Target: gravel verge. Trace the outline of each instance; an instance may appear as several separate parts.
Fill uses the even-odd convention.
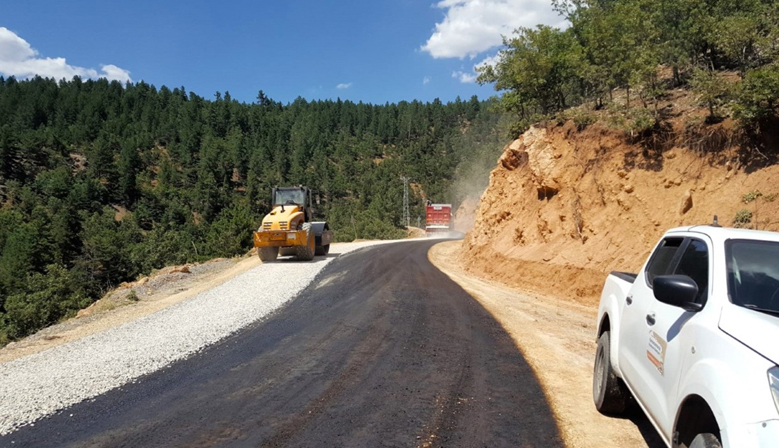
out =
[[[0,365],[0,435],[4,435],[43,417],[127,383],[143,375],[151,373],[194,353],[265,317],[293,298],[314,280],[318,273],[338,255],[380,243],[375,242],[341,244],[326,258],[318,257],[312,262],[281,261],[260,265],[212,289],[158,312],[87,337]]]

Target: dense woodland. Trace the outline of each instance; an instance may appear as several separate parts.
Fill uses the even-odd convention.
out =
[[[423,212],[423,200],[456,201],[468,192],[452,189],[453,183],[473,175],[473,160],[486,158],[492,165],[506,135],[499,124],[502,118],[475,97],[467,101],[373,105],[340,101],[297,101],[284,105],[260,92],[254,104],[238,103],[227,93],[208,100],[183,89],[156,88],[143,82],[125,85],[101,80],[0,79],[0,336],[0,345],[51,324],[96,300],[112,287],[163,266],[246,253],[251,247],[251,234],[269,208],[271,186],[306,184],[316,192],[320,217],[328,220],[338,239],[403,237],[401,175],[412,178],[412,225]]]
[[[587,103],[597,108],[614,107],[614,95],[621,94],[621,116],[627,130],[642,132],[656,127],[662,118],[657,106],[669,88],[690,87],[701,104],[709,109],[708,123],[731,115],[747,132],[759,134],[776,127],[779,110],[779,0],[552,0],[555,7],[572,25],[564,30],[542,25],[532,29],[522,28],[506,38],[497,65],[480,67],[479,83],[494,83],[497,90],[504,92],[501,101],[503,109],[514,114],[518,123],[514,130],[518,133],[534,122],[548,118],[572,106]],[[580,113],[575,118],[585,125],[592,118]],[[667,69],[671,76],[663,76],[659,67]]]

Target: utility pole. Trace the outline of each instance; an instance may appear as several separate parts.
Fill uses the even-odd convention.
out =
[[[407,228],[410,224],[409,200],[408,191],[408,185],[410,178],[405,176],[401,176],[401,179],[404,183],[403,209],[402,221]]]

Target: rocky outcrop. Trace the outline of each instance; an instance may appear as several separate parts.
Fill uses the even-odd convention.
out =
[[[756,216],[755,223],[761,229],[779,230],[779,208],[768,201],[779,196],[779,185],[773,181],[779,174],[779,166],[747,171],[738,165],[737,152],[724,150],[712,155],[678,146],[661,151],[627,141],[623,134],[595,125],[579,132],[569,124],[564,126],[532,128],[505,148],[490,176],[489,186],[481,197],[473,226],[463,245],[463,257],[466,268],[480,275],[539,292],[565,296],[590,304],[596,303],[605,275],[612,270],[637,271],[665,229],[679,226],[710,223],[714,215],[720,215],[720,224],[731,225],[738,210],[748,209]],[[743,198],[751,192],[757,199],[745,205]]]

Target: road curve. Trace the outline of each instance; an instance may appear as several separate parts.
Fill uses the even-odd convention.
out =
[[[72,407],[1,438],[0,447],[137,447],[141,446],[234,447],[338,446],[361,447],[395,446],[532,447],[563,446],[558,429],[544,395],[532,371],[505,330],[475,300],[428,262],[427,253],[434,241],[415,241],[370,247],[344,255],[330,263],[300,296],[270,316],[197,354],[128,385]]]

